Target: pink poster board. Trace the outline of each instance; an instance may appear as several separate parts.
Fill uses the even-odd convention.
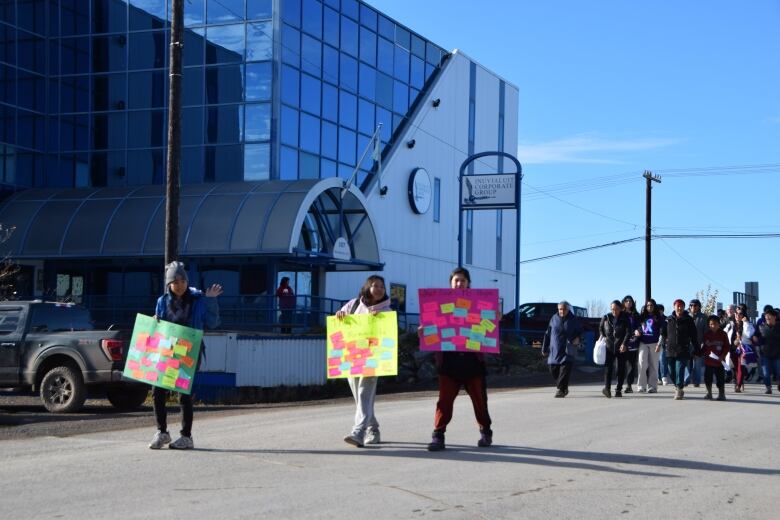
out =
[[[498,309],[498,289],[419,289],[421,335],[420,350],[429,351],[441,351],[476,352],[498,354],[500,349],[499,330],[500,313]]]

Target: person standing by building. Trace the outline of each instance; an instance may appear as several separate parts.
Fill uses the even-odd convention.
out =
[[[646,303],[640,316],[640,326],[634,333],[639,340],[638,357],[638,375],[637,388],[638,392],[657,393],[658,370],[660,347],[659,342],[661,330],[664,321],[663,316],[659,313],[654,299],[649,299]]]
[[[684,398],[685,371],[688,366],[691,354],[697,346],[697,331],[693,320],[685,309],[685,304],[682,299],[678,299],[674,301],[674,311],[667,319],[666,325],[661,332],[662,339],[664,340],[669,370],[676,387],[675,399],[680,400]]]
[[[281,278],[280,284],[276,291],[276,295],[280,310],[280,332],[288,334],[292,333],[292,326],[296,301],[295,294],[289,283],[290,277],[285,276]]]
[[[361,447],[365,444],[379,444],[381,440],[378,421],[375,416],[374,407],[378,378],[373,376],[347,377],[348,383],[356,405],[354,424],[350,433],[343,438],[345,442],[356,447]],[[385,290],[385,281],[383,277],[376,275],[370,275],[360,290],[358,297],[350,300],[335,314],[337,319],[342,320],[349,314],[375,314],[391,310],[390,299]]]
[[[632,336],[632,332],[627,315],[622,310],[622,303],[618,300],[614,300],[610,306],[611,312],[602,318],[599,328],[599,334],[606,342],[606,358],[604,372],[604,378],[605,384],[602,392],[605,397],[611,398],[611,384],[614,365],[617,359],[617,386],[615,392],[615,397],[622,397],[622,387],[624,382],[626,365],[626,358],[628,354],[627,343]]]
[[[702,311],[701,303],[699,299],[692,299],[689,303],[690,314],[694,321],[697,331],[697,345],[692,360],[690,369],[691,375],[691,381],[694,387],[699,387],[702,379],[704,367],[704,361],[702,357],[698,355],[704,338],[704,334],[708,329],[708,317]]]
[[[568,393],[569,380],[577,351],[581,341],[582,327],[578,319],[571,310],[571,305],[565,300],[559,303],[557,307],[557,313],[551,318],[543,340],[542,349],[542,355],[548,357],[547,361],[552,375],[556,382],[557,391],[555,395],[556,398],[564,398]]]
[[[476,420],[480,430],[480,438],[477,443],[477,447],[489,447],[492,443],[492,422],[488,409],[486,385],[486,368],[483,354],[471,352],[435,352],[435,358],[437,367],[439,391],[434,420],[434,428],[431,441],[426,448],[430,451],[440,451],[445,449],[445,431],[452,418],[454,402],[461,388],[464,387],[472,402]],[[450,274],[450,288],[455,289],[470,289],[471,281],[469,270],[459,266]],[[418,329],[421,335],[422,330]]]
[[[763,380],[766,388],[765,393],[772,394],[772,375],[778,380],[778,391],[780,391],[780,325],[777,320],[777,314],[773,308],[770,308],[764,312],[764,322],[760,324],[757,331],[762,341],[761,350],[761,363],[763,374]]]
[[[701,354],[704,366],[704,381],[707,391],[704,399],[712,400],[712,388],[713,374],[715,378],[718,391],[718,395],[717,400],[725,400],[725,370],[723,364],[730,351],[730,343],[727,335],[722,329],[720,325],[720,319],[715,315],[708,317],[708,330],[704,333]]]
[[[157,319],[201,330],[205,327],[213,329],[220,325],[217,297],[223,293],[222,285],[214,284],[204,292],[192,287],[188,287],[188,278],[183,262],[174,261],[165,266],[165,293],[157,299],[155,314]],[[170,391],[154,386],[153,395],[153,404],[157,426],[157,431],[149,445],[150,449],[159,449],[166,445],[171,449],[194,449],[194,444],[191,431],[193,422],[193,403],[191,394],[180,393],[179,397],[182,413],[182,426],[179,439],[173,442],[167,429],[167,413],[166,402]],[[205,353],[205,344],[200,350]]]
[[[640,320],[640,316],[636,308],[635,299],[630,295],[626,295],[623,300],[623,311],[626,315],[632,332],[631,336],[626,343],[627,352],[626,358],[629,368],[626,380],[627,385],[625,393],[633,393],[632,385],[636,380],[638,372],[637,368],[638,362],[638,352],[639,342],[638,337],[634,336],[633,332],[639,328]]]

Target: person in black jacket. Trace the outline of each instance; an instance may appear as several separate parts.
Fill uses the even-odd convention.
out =
[[[628,355],[628,348],[627,343],[631,336],[632,331],[628,317],[622,310],[622,306],[620,300],[615,300],[610,304],[611,313],[604,316],[601,321],[599,328],[600,336],[606,340],[606,359],[604,373],[605,386],[602,392],[605,397],[611,398],[611,384],[614,361],[617,360],[617,386],[615,392],[615,397],[622,397],[622,389],[626,373],[626,364]]]
[[[666,324],[661,333],[665,346],[669,371],[676,387],[675,399],[679,400],[684,398],[685,371],[693,352],[698,350],[698,333],[693,319],[685,309],[685,303],[681,298],[674,301],[674,311],[668,318]]]
[[[764,322],[757,327],[758,335],[762,339],[761,350],[761,363],[763,371],[763,378],[766,389],[765,394],[772,394],[772,374],[780,381],[780,325],[777,320],[777,314],[772,307],[764,312]],[[780,383],[777,388],[780,390]]]

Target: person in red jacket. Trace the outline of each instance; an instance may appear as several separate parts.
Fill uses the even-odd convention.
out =
[[[718,392],[717,400],[722,401],[726,399],[724,390],[725,380],[725,371],[723,363],[729,354],[730,346],[730,342],[727,334],[721,329],[720,320],[717,316],[713,315],[708,318],[708,330],[704,333],[701,354],[704,360],[705,370],[704,379],[707,392],[704,399],[712,400],[712,386],[713,374],[715,375]]]
[[[276,295],[279,301],[279,307],[281,312],[279,322],[281,325],[281,333],[291,334],[292,330],[293,315],[296,304],[295,294],[289,283],[290,278],[285,276],[281,279],[280,284],[276,291]]]

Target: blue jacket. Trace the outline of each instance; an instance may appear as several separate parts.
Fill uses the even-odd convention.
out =
[[[570,311],[564,319],[556,313],[551,319],[544,337],[542,348],[542,353],[548,356],[548,364],[553,365],[568,363],[572,363],[576,354],[577,347],[571,344],[574,339],[580,337],[582,330],[581,324],[575,315]]]
[[[203,330],[205,325],[206,328],[214,329],[220,325],[219,308],[216,297],[206,297],[203,292],[191,286],[188,290],[194,301],[188,326],[192,328]],[[167,292],[159,297],[157,301],[155,315],[161,319],[165,319],[167,306],[172,296],[170,292]]]

